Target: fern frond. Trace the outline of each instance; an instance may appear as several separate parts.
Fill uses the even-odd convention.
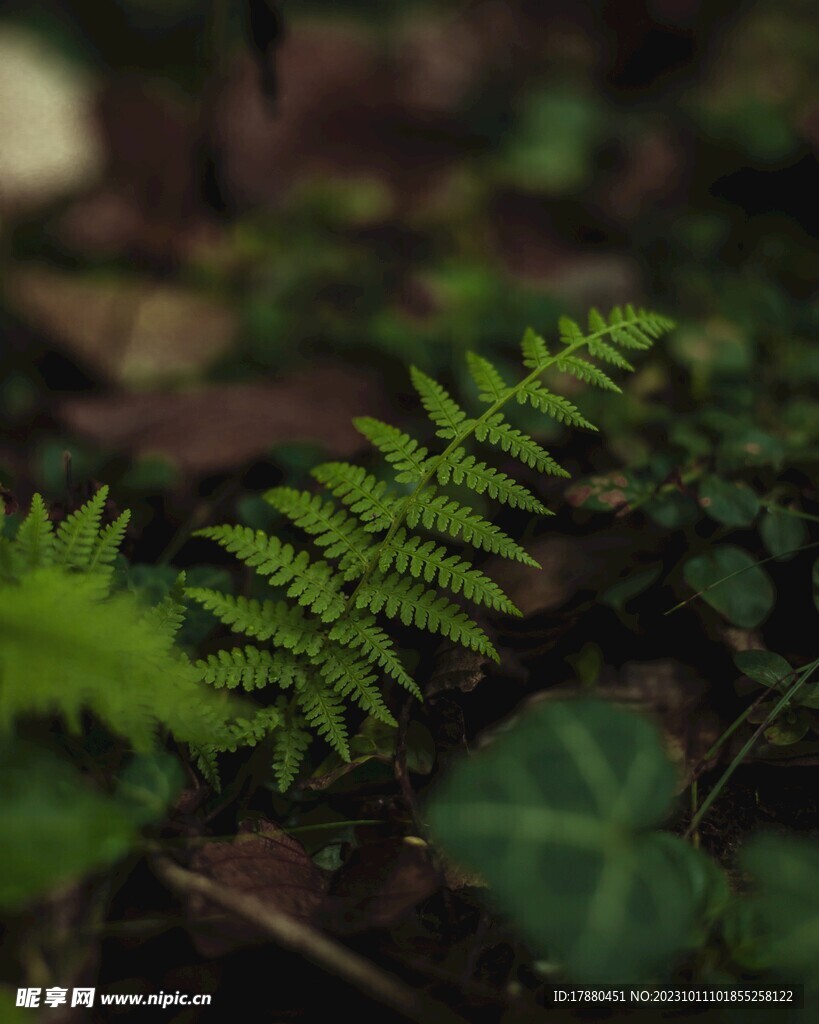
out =
[[[217,688],[235,689],[240,686],[247,691],[263,688],[274,681],[283,689],[303,683],[305,667],[292,652],[282,649],[271,652],[250,646],[229,650],[221,650],[196,663],[205,681]]]
[[[446,495],[438,495],[432,487],[416,494],[413,505],[408,509],[406,519],[407,525],[413,528],[421,522],[426,529],[434,529],[485,551],[538,568],[539,564],[523,548],[518,545],[501,529],[472,510]]]
[[[108,487],[104,484],[93,497],[80,508],[68,516],[57,529],[54,542],[54,563],[65,568],[75,568],[86,569],[90,564],[99,537],[101,518],[108,496]]]
[[[371,539],[355,518],[342,509],[337,508],[332,501],[323,501],[321,496],[282,487],[269,490],[264,496],[264,500],[286,516],[298,527],[310,535],[317,546],[324,548],[327,558],[340,559],[343,578],[348,581],[357,577],[367,566],[369,553],[372,546]]]
[[[169,652],[165,637],[157,633],[137,598],[125,592],[101,601],[97,579],[55,567],[31,571],[16,584],[0,585],[0,732],[7,732],[17,717],[57,714],[75,731],[80,729],[83,712],[90,711],[113,732],[125,738],[137,751],[151,749],[159,726],[170,729],[178,740],[201,744],[211,742],[229,716],[232,706],[214,693],[204,692],[195,668],[176,652]]]
[[[312,474],[317,481],[329,489],[331,493],[342,500],[361,521],[367,530],[375,532],[389,528],[393,522],[395,496],[386,483],[367,473],[364,468],[348,463],[334,462],[321,465],[312,470]]]
[[[456,484],[463,483],[478,494],[486,492],[493,498],[514,508],[519,508],[540,514],[548,514],[546,507],[525,487],[503,473],[470,455],[462,448],[457,448],[448,454],[440,458],[436,466],[437,479],[441,485],[445,485],[451,480]]]
[[[588,361],[580,357],[572,355],[557,356],[556,365],[561,372],[567,373],[584,382],[591,384],[600,388],[622,394],[620,387],[600,369]]]
[[[371,663],[376,665],[421,701],[422,695],[416,684],[406,671],[397,654],[392,639],[377,623],[374,617],[363,615],[349,615],[333,625],[329,639],[354,649],[360,648],[365,658]]]
[[[308,619],[301,608],[282,601],[260,600],[226,594],[207,588],[186,588],[186,595],[200,604],[235,632],[244,634],[260,641],[272,640],[276,646],[284,647],[296,654],[314,655],[321,647],[322,639],[315,627],[315,622]]]
[[[282,727],[274,733],[275,767],[281,786],[291,785],[307,743],[306,723],[316,730],[346,759],[349,754],[342,702],[350,698],[382,722],[394,721],[377,688],[379,670],[420,698],[420,692],[402,664],[391,636],[375,617],[381,616],[443,636],[496,661],[498,656],[486,633],[461,607],[439,592],[439,587],[495,611],[514,614],[518,611],[495,581],[473,566],[469,558],[415,532],[419,528],[437,531],[478,549],[536,566],[536,562],[502,530],[443,490],[451,483],[539,515],[551,514],[530,489],[469,451],[467,444],[493,445],[535,471],[567,478],[568,474],[534,438],[508,421],[504,407],[528,404],[569,427],[597,430],[573,403],[540,382],[551,367],[609,391],[620,389],[591,358],[626,371],[632,368],[620,348],[643,349],[672,326],[666,319],[629,306],[613,310],[608,319],[592,309],[587,332],[567,317],[559,321],[562,349],[553,355],[542,336],[529,329],[521,341],[524,377],[510,386],[489,360],[472,352],[467,356],[468,369],[487,408],[472,419],[442,385],[413,366],[410,377],[444,450],[432,451],[398,427],[365,416],[354,421],[357,428],[387,459],[390,480],[381,480],[361,466],[333,461],[314,468],[313,476],[344,508],[327,497],[278,487],[266,499],[309,537],[330,561],[311,562],[309,555],[262,533],[239,526],[199,531],[216,540],[300,602],[298,608],[193,590],[189,593],[236,630],[272,643],[274,650],[265,655],[255,647],[209,657],[199,669],[213,685],[259,687],[275,681],[294,690]]]
[[[399,483],[412,483],[422,478],[425,472],[428,455],[428,449],[422,446],[412,437],[391,425],[370,417],[360,417],[353,420],[354,425],[385,457],[395,470],[395,480]]]
[[[422,577],[426,582],[435,582],[457,594],[462,593],[465,598],[506,614],[517,615],[521,613],[495,582],[455,554],[450,553],[446,548],[430,540],[424,540],[417,535],[410,535],[401,527],[383,548],[378,570],[386,575],[393,566],[401,576],[407,573],[416,578]]]
[[[597,427],[585,418],[575,406],[567,399],[553,393],[535,380],[522,386],[516,393],[516,399],[521,404],[529,403],[534,407],[557,421],[567,425],[597,431]]]
[[[378,676],[370,670],[370,664],[356,655],[353,651],[338,644],[329,643],[314,661],[321,675],[340,696],[345,698],[350,697],[363,709],[375,718],[388,725],[397,726],[396,721],[384,703],[377,686]]]
[[[113,565],[116,559],[124,539],[131,515],[130,511],[126,510],[100,532],[93,546],[87,568],[88,572],[107,575],[113,571]]]
[[[316,673],[307,678],[304,685],[296,693],[296,699],[307,723],[346,761],[350,761],[350,755],[347,729],[344,720],[342,698]]]
[[[522,339],[521,346],[524,366],[533,370],[539,370],[547,366],[550,358],[550,353],[543,338],[531,329],[527,328]]]
[[[438,427],[436,434],[439,438],[448,439],[456,437],[467,419],[467,415],[451,397],[444,387],[432,378],[427,376],[415,367],[410,367],[411,379],[421,398],[422,404],[433,424]]]
[[[571,475],[554,460],[552,456],[527,434],[511,426],[504,418],[502,413],[496,413],[475,428],[475,436],[478,441],[487,440],[527,465],[542,473],[567,478]]]
[[[283,716],[281,727],[273,734],[273,766],[276,779],[281,791],[286,791],[292,784],[300,767],[311,741],[311,737],[301,716],[289,709]]]
[[[398,619],[406,625],[414,625],[420,629],[438,633],[497,661],[498,655],[485,633],[466,613],[442,596],[409,579],[394,575],[384,577],[375,573],[371,578],[361,586],[356,596],[356,606],[360,609],[365,608],[376,614],[382,611],[390,618]]]
[[[44,501],[39,493],[34,493],[29,513],[18,528],[14,542],[14,546],[23,569],[33,569],[52,565],[54,558],[54,530]]]
[[[252,528],[240,526],[222,526],[198,530],[197,535],[212,539],[262,575],[269,577],[268,582],[273,586],[285,586],[287,595],[297,599],[299,604],[308,608],[326,622],[331,622],[341,614],[344,608],[344,599],[331,565],[323,561],[311,562],[307,551],[296,552],[293,546]]]
[[[502,401],[507,397],[511,390],[493,365],[486,359],[472,352],[468,352],[466,357],[469,371],[479,390],[479,399],[484,402],[494,404]]]
[[[254,747],[280,726],[282,721],[282,715],[276,707],[258,708],[250,718],[246,717],[237,717],[231,726],[229,735],[220,746],[220,750],[228,752],[234,752],[241,747]]]

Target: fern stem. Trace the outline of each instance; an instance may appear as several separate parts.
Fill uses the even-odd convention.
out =
[[[475,432],[477,428],[489,420],[523,389],[533,383],[559,360],[587,346],[590,342],[627,327],[640,325],[641,317],[635,317],[614,325],[609,325],[585,336],[580,340],[562,348],[560,352],[548,358],[544,363],[533,370],[486,409],[480,417],[470,421],[439,455],[430,458],[430,466],[418,482],[411,494],[406,497],[397,512],[389,529],[369,560],[366,568],[346,602],[344,613],[348,613],[354,606],[358,592],[369,580],[376,569],[384,552],[397,532],[404,524],[409,513],[419,496],[435,476],[439,467],[455,450],[463,445]]]

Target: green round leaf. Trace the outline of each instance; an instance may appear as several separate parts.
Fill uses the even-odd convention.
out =
[[[736,625],[745,628],[755,628],[768,616],[775,602],[775,589],[767,573],[747,552],[733,545],[718,545],[703,554],[690,559],[685,564],[684,571],[685,581],[710,605]]]
[[[741,672],[753,680],[767,687],[780,688],[783,683],[788,684],[793,681],[793,670],[789,663],[781,656],[772,652],[760,650],[748,650],[737,653],[734,657],[734,662]]]
[[[756,943],[755,958],[758,964],[778,969],[787,976],[806,983],[815,990],[817,986],[816,964],[819,960],[819,887],[815,884],[819,874],[819,845],[814,841],[765,835],[757,838],[747,845],[741,856],[742,867],[752,875],[756,883],[755,891],[748,902],[756,926],[754,930]]]
[[[781,510],[775,509],[766,513],[759,525],[759,531],[764,544],[770,554],[784,560],[794,555],[796,550],[807,542],[807,531],[804,520]]]
[[[750,525],[758,513],[760,506],[756,495],[746,486],[729,482],[716,477],[708,477],[702,481],[699,489],[700,503],[714,520],[729,526],[743,526]]]
[[[573,979],[593,983],[636,980],[662,972],[690,939],[698,907],[683,841],[648,831],[662,821],[674,794],[674,775],[655,727],[645,719],[602,702],[588,700],[545,704],[519,722],[473,759],[461,762],[437,793],[429,810],[433,834],[453,856],[488,880],[498,902],[541,954],[560,960]]]

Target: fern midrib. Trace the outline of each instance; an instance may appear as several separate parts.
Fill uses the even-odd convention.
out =
[[[430,467],[399,508],[391,525],[369,560],[366,568],[346,602],[343,615],[348,614],[353,607],[357,596],[362,587],[366,585],[377,568],[382,555],[399,529],[404,525],[407,516],[420,494],[436,475],[439,465],[470,438],[478,427],[499,411],[522,390],[534,382],[546,371],[568,355],[585,347],[594,340],[631,326],[641,326],[642,318],[634,317],[584,336],[581,340],[564,347],[559,353],[552,355],[540,366],[535,368],[489,407],[477,419],[467,419],[467,425],[440,454],[430,459]]]

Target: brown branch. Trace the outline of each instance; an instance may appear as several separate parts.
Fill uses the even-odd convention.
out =
[[[278,911],[251,895],[230,889],[202,875],[189,871],[163,855],[153,855],[150,865],[158,878],[170,888],[183,895],[197,895],[252,924],[282,947],[303,956],[321,969],[343,980],[374,1000],[393,1009],[411,1020],[425,1024],[467,1024],[464,1020],[442,1004],[411,988],[394,976],[310,926]]]

